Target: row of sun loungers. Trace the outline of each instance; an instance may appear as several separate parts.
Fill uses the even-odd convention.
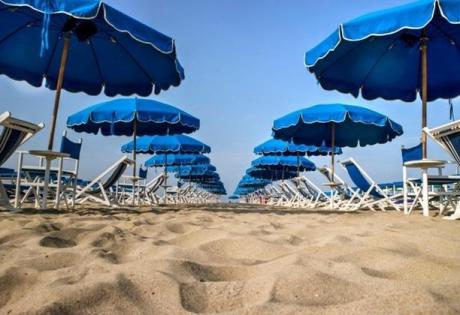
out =
[[[63,204],[68,210],[80,204],[95,203],[112,207],[130,205],[153,205],[164,202],[177,203],[198,203],[215,201],[214,196],[190,184],[173,192],[160,195],[159,191],[166,179],[166,175],[161,173],[147,183],[147,170],[140,169],[139,178],[135,181],[123,180],[123,176],[127,168],[135,163],[125,155],[89,182],[79,179],[80,155],[82,144],[82,140],[75,142],[69,139],[64,132],[61,142],[60,152],[65,153],[66,157],[57,160],[57,165],[53,165],[50,170],[49,194],[46,202],[52,202],[52,207],[59,208]],[[19,150],[21,146],[43,128],[44,124],[35,124],[11,117],[10,112],[0,115],[0,167],[16,153],[18,158],[17,170],[0,168],[0,208],[11,210],[34,206],[38,207],[42,203],[45,169],[45,162],[41,159],[31,156],[28,152]]]

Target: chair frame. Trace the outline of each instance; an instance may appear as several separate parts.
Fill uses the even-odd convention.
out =
[[[375,205],[381,210],[385,212],[387,207],[391,207],[398,211],[402,210],[395,204],[393,200],[402,198],[403,194],[399,194],[389,197],[370,176],[365,171],[352,157],[348,159],[343,161],[339,161],[339,163],[349,175],[351,180],[356,184],[355,182],[348,172],[346,165],[350,163],[354,165],[368,183],[370,187],[366,191],[362,191],[358,186],[356,191],[360,192],[355,196],[359,200],[356,204],[350,205],[351,210],[356,210],[362,207],[367,208],[370,210],[375,211]],[[374,189],[376,191],[383,197],[379,199],[375,199],[371,194]]]
[[[26,121],[22,120],[12,117],[11,112],[5,112],[0,115],[0,125],[4,127],[3,134],[7,129],[19,131],[26,134],[20,143],[10,149],[12,152],[7,152],[7,156],[5,160],[9,159],[14,153],[18,147],[22,145],[33,137],[39,131],[45,127],[43,123],[36,124]],[[15,202],[14,208],[10,203],[9,198],[3,185],[0,180],[0,206],[9,210],[17,209],[17,206]],[[20,189],[20,183],[16,182],[16,195]]]

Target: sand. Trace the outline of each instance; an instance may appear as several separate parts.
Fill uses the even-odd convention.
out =
[[[152,212],[149,208],[136,211],[123,209],[113,210],[92,208],[64,214],[27,212],[12,214],[0,211],[0,314],[179,314],[202,313],[237,314],[358,314],[362,313],[383,314],[460,314],[460,223],[425,217],[416,214],[406,217],[399,213],[361,212],[347,214],[244,206],[210,205],[204,206],[161,207]]]

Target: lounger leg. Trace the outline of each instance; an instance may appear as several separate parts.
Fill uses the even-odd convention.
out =
[[[428,178],[427,169],[423,169],[422,172],[422,201],[423,215],[425,216],[429,216],[429,212],[428,193]]]
[[[51,162],[49,159],[46,159],[46,165],[44,179],[43,194],[41,208],[46,210],[47,206],[48,188],[50,176],[50,172]]]
[[[407,175],[407,171],[406,167],[403,167],[403,193],[404,197],[403,201],[404,209],[404,214],[408,215],[408,194]]]
[[[24,153],[20,152],[18,158],[17,174],[16,187],[15,196],[14,207],[17,208],[19,207],[20,189],[21,180],[21,176],[23,161],[23,154]]]

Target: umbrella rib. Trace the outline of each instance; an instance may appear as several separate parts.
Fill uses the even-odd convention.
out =
[[[96,65],[100,79],[104,85],[105,80],[102,74],[102,70],[99,63],[98,59],[92,39],[90,39],[89,42],[89,44],[91,48],[92,53],[94,57]]]
[[[59,32],[56,38],[55,44],[52,51],[51,55],[49,59],[46,67],[44,73],[45,76],[47,76],[49,69],[51,65],[53,58],[54,60],[55,51],[56,51],[59,40],[59,34],[60,36]]]
[[[25,28],[31,23],[29,22],[28,22],[11,32],[1,39],[0,40],[0,45],[4,43],[7,40],[18,33],[19,32]]]
[[[332,67],[334,66],[341,60],[353,52],[358,48],[362,46],[366,41],[360,41],[357,45],[348,51],[343,55],[336,59],[336,60],[326,67],[319,73],[318,78],[319,78],[327,71]]]
[[[116,42],[125,52],[131,59],[150,81],[151,82],[155,82],[154,80],[145,70],[139,63],[136,59],[122,43],[121,45],[121,42],[117,40]],[[110,38],[112,38],[112,36],[108,33],[105,31],[103,32]]]
[[[384,50],[381,54],[377,59],[373,65],[372,65],[367,73],[360,84],[361,93],[362,95],[362,88],[368,78],[374,69],[383,57],[388,53],[390,49],[388,48],[390,47],[395,43],[398,38],[396,36],[391,43],[386,46]]]
[[[433,21],[432,24],[436,29],[450,41],[454,43],[454,44],[458,49],[458,45],[456,41],[450,36],[438,25]]]

